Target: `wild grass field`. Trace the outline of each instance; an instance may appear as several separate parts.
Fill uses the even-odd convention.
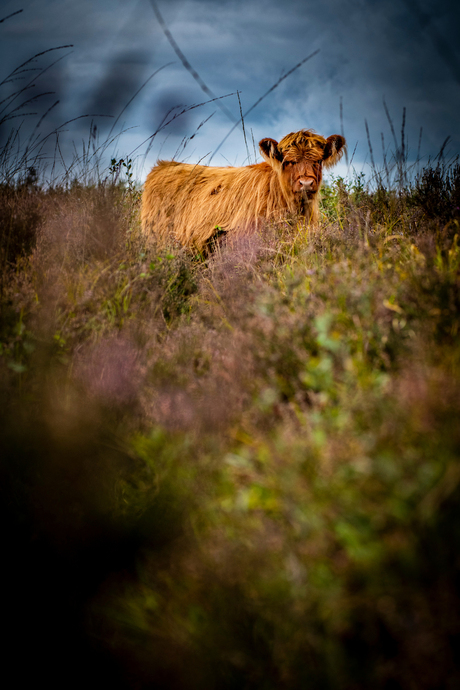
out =
[[[44,680],[48,687],[327,689],[459,688],[460,404],[460,167],[438,159],[409,181],[368,187],[363,177],[332,181],[323,191],[321,227],[309,229],[296,219],[232,243],[222,243],[206,260],[177,247],[145,247],[139,233],[139,194],[127,162],[96,181],[40,185],[33,170],[0,185],[1,273],[0,297],[1,479],[4,672],[13,671],[17,688]]]

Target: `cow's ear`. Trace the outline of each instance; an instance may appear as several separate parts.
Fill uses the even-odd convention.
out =
[[[344,137],[336,134],[328,137],[326,141],[326,145],[324,150],[323,161],[325,167],[331,167],[338,163],[342,156],[346,148],[346,142]]]
[[[283,159],[283,155],[278,148],[278,142],[270,138],[264,138],[259,143],[259,148],[261,153],[263,157],[268,163],[273,164],[274,161],[279,161],[280,163]]]

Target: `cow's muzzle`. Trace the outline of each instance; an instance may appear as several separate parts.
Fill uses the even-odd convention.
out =
[[[299,190],[303,193],[310,194],[316,193],[319,187],[318,183],[316,179],[311,177],[306,178],[301,178],[299,181],[301,189]]]

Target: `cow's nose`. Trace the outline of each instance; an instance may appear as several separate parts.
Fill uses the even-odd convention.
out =
[[[302,190],[307,191],[312,191],[310,192],[316,191],[316,180],[315,180],[311,178],[301,178],[300,180],[301,188]]]

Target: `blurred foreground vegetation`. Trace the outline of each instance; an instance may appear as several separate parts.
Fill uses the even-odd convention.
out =
[[[44,681],[49,688],[311,689],[459,688],[460,460],[460,168],[439,164],[423,170],[413,183],[368,191],[361,176],[350,182],[337,180],[324,189],[322,227],[310,231],[294,219],[259,235],[221,243],[209,258],[195,257],[178,248],[145,247],[138,235],[138,195],[132,181],[41,187],[33,173],[0,187],[0,251],[1,509],[3,513],[3,583],[4,674],[13,673],[17,687]]]

